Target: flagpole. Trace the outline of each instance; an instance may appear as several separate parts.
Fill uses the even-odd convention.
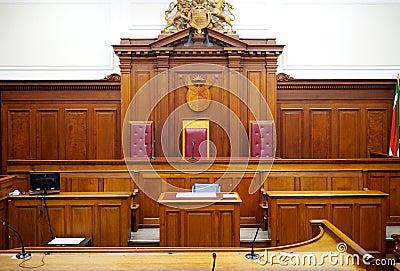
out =
[[[397,138],[398,140],[397,145],[397,149],[399,154],[396,156],[400,157],[400,102],[398,99],[397,101],[397,118],[396,116],[397,121],[396,126],[397,124],[397,133],[398,131]],[[400,91],[400,87],[399,82],[400,78],[400,74],[398,72],[397,76],[396,89],[396,91]],[[400,97],[397,98],[399,99]],[[395,94],[396,96],[396,93]]]

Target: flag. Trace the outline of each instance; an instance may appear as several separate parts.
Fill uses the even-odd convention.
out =
[[[395,156],[399,157],[399,127],[400,124],[399,121],[399,76],[398,74],[394,99],[392,116],[391,129],[390,139],[389,150],[389,155],[391,156]]]

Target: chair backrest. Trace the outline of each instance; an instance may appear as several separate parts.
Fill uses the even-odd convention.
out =
[[[251,157],[266,158],[274,158],[274,126],[272,121],[260,121],[258,122],[251,122],[250,129],[251,129],[250,133],[251,135],[250,139],[251,143]]]
[[[215,183],[212,184],[196,183],[192,186],[192,192],[220,192],[220,185]]]
[[[190,158],[192,157],[198,159],[202,157],[209,157],[209,120],[203,119],[198,119],[194,120],[183,120],[182,150],[182,156],[186,158]]]
[[[136,121],[130,121],[130,155],[131,159],[147,159],[152,157],[153,129],[152,125],[152,121],[142,121],[144,122]]]

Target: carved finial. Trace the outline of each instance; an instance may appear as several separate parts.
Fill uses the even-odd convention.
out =
[[[115,73],[111,74],[101,80],[112,82],[120,82],[121,80],[121,76],[118,74]]]
[[[287,82],[292,81],[295,79],[289,75],[288,75],[284,73],[280,73],[278,74],[277,74],[276,78],[277,82]]]

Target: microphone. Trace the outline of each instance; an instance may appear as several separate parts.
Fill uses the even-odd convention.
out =
[[[260,258],[260,255],[254,252],[254,244],[260,228],[265,219],[266,221],[267,219],[267,215],[265,215],[259,224],[256,231],[254,238],[252,242],[252,245],[251,252],[248,253],[244,256],[248,259],[255,260]]]
[[[192,140],[192,155],[191,160],[195,160],[194,153],[194,149],[195,143],[193,138]]]
[[[16,256],[17,259],[29,259],[31,257],[31,253],[26,252],[25,249],[24,245],[23,240],[19,232],[14,229],[14,228],[9,225],[4,221],[1,221],[1,223],[2,225],[7,227],[16,233],[20,240],[21,244],[21,253],[18,253]]]
[[[215,251],[212,255],[213,259],[213,263],[212,270],[213,271],[215,270],[216,258],[216,254]]]

